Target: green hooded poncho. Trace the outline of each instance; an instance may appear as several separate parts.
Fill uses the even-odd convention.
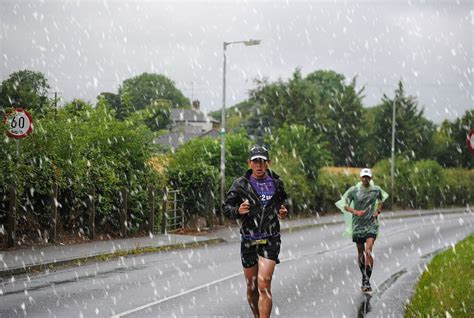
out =
[[[367,188],[362,185],[362,182],[358,182],[355,186],[353,186],[346,191],[340,200],[335,203],[338,208],[343,212],[346,228],[344,232],[344,236],[353,237],[365,237],[368,233],[378,235],[379,221],[373,216],[380,202],[384,202],[388,197],[387,193],[379,187],[374,184],[372,180]],[[346,205],[357,210],[363,210],[367,212],[361,217],[352,214],[345,210]]]

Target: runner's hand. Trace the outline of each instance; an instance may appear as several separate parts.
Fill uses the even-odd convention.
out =
[[[361,210],[355,210],[354,209],[353,214],[360,217],[364,215],[366,212],[367,211]]]
[[[246,199],[239,207],[239,214],[242,215],[246,214],[250,212],[250,205],[248,199]]]
[[[288,213],[288,212],[287,208],[283,205],[282,204],[279,210],[278,217],[281,219],[287,218],[286,217]]]
[[[374,213],[375,220],[376,219],[377,219],[381,211],[380,210],[376,210]]]

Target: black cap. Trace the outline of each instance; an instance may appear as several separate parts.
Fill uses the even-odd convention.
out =
[[[267,161],[269,160],[269,155],[268,151],[264,146],[256,145],[250,149],[249,158],[249,160],[253,160],[259,158],[260,158]]]

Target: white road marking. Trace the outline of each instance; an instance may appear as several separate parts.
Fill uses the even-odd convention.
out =
[[[111,316],[111,318],[117,318],[122,317],[127,315],[147,308],[179,297],[193,292],[201,289],[209,287],[213,285],[232,278],[240,275],[244,275],[240,272],[222,278],[193,288],[161,299],[155,301],[135,308],[115,315]]]

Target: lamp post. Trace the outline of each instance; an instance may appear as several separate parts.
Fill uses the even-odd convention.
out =
[[[221,124],[221,128],[220,132],[221,138],[221,153],[220,168],[221,190],[221,208],[219,222],[222,225],[224,222],[224,217],[223,213],[222,204],[224,202],[225,188],[225,132],[225,117],[226,95],[226,50],[228,45],[242,43],[246,46],[260,45],[261,41],[259,40],[251,40],[245,41],[223,42],[223,88],[222,103]]]
[[[392,130],[391,151],[391,201],[391,208],[393,212],[394,210],[394,194],[395,196],[394,189],[394,181],[395,161],[395,127],[396,121],[395,123],[396,117],[396,101],[395,98],[393,102],[392,113]]]

